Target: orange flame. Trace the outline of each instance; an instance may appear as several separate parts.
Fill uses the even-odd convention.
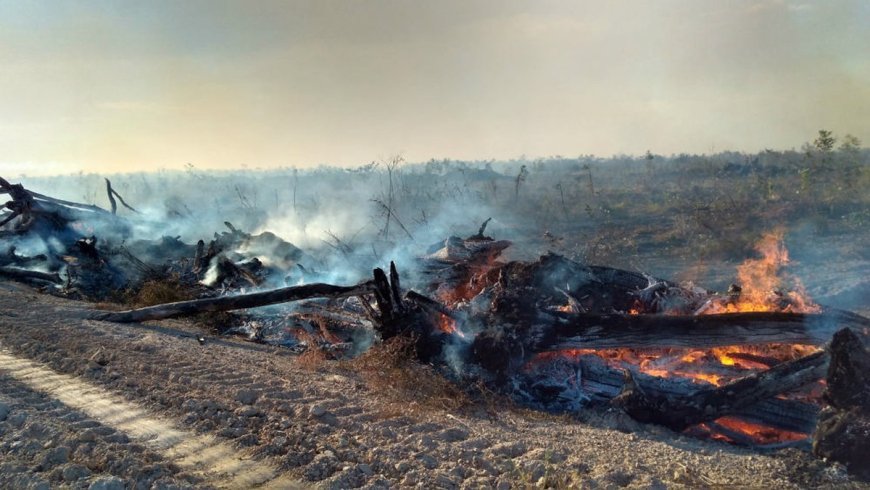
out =
[[[806,439],[808,435],[803,433],[773,428],[765,425],[752,422],[737,417],[729,416],[725,416],[715,420],[717,424],[736,433],[746,436],[752,440],[755,444],[769,444],[782,442],[795,441]]]
[[[610,366],[621,369],[630,368],[638,372],[658,377],[680,377],[721,386],[753,372],[769,369],[770,365],[762,362],[766,357],[774,363],[782,362],[808,355],[819,350],[817,346],[797,344],[767,344],[756,346],[737,345],[704,349],[657,349],[640,351],[628,348],[616,349],[569,349],[539,353],[531,362],[532,365],[542,362],[551,362],[558,358],[577,358],[587,355],[595,355],[605,360]]]
[[[791,291],[781,292],[785,282],[780,270],[789,263],[789,254],[783,242],[783,231],[777,230],[766,235],[756,244],[755,249],[762,256],[757,259],[748,259],[737,267],[737,279],[742,289],[728,301],[717,302],[705,310],[704,314],[747,312],[771,312],[775,311],[807,313],[817,313],[822,309],[810,299],[798,278],[789,278]]]

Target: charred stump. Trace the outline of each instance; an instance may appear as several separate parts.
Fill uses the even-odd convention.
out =
[[[814,454],[844,464],[850,472],[865,480],[870,480],[870,468],[867,464],[870,459],[870,353],[858,336],[847,328],[836,333],[830,347],[831,360],[827,376],[827,386],[823,397],[829,405],[822,412],[814,435],[813,450]]]

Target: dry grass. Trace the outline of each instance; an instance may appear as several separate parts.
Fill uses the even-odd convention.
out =
[[[182,283],[177,277],[170,276],[163,279],[158,279],[145,281],[137,290],[131,291],[126,295],[126,303],[137,308],[193,299],[195,298],[194,291],[188,286]]]
[[[415,358],[414,344],[416,339],[405,337],[395,337],[373,347],[358,358],[339,362],[342,368],[358,374],[363,380],[368,388],[382,396],[388,402],[385,411],[396,411],[387,415],[408,415],[421,410],[426,411],[434,409],[453,411],[469,406],[472,402],[467,393],[435,370],[432,366],[420,364]]]
[[[314,372],[318,372],[323,371],[326,366],[327,356],[321,349],[314,347],[310,347],[294,359],[294,364],[305,371]]]

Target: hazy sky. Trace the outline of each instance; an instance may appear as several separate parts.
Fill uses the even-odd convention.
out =
[[[589,154],[710,152],[731,149],[750,151],[799,147],[823,127],[870,143],[870,1],[803,0],[705,1],[357,1],[126,1],[0,0],[0,175],[177,168],[189,162],[200,168],[258,167],[319,164],[358,165],[399,153],[412,162],[438,158],[480,159]]]

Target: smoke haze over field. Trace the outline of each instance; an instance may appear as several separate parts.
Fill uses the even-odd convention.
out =
[[[323,163],[354,166],[400,152],[411,162],[438,158],[479,159],[578,154],[707,153],[728,149],[747,151],[800,146],[821,127],[870,141],[870,68],[865,49],[870,43],[870,4],[862,0],[826,1],[755,0],[734,2],[473,2],[199,1],[177,2],[0,2],[0,173],[42,175],[84,171],[109,172],[180,168],[189,161],[201,168],[311,166]]]

